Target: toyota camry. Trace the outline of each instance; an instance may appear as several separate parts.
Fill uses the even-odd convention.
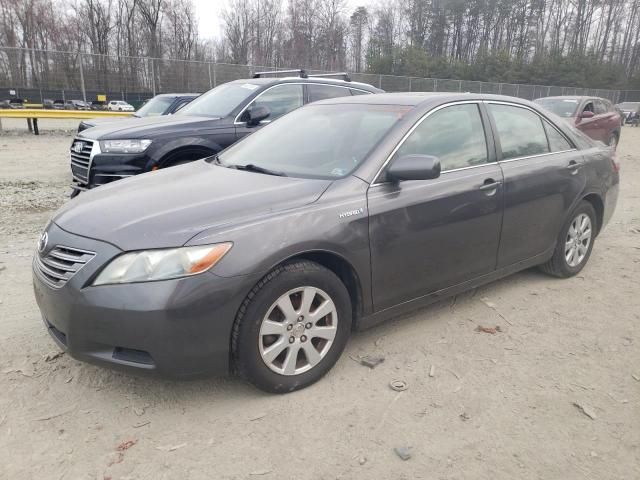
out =
[[[324,100],[293,111],[218,154],[197,162],[120,181],[89,192],[67,203],[45,228],[32,264],[35,295],[47,330],[58,345],[77,359],[112,367],[176,377],[190,377],[233,371],[265,391],[287,392],[308,386],[326,374],[340,357],[351,333],[407,311],[536,265],[555,277],[570,277],[580,272],[588,261],[596,239],[612,215],[618,194],[619,167],[612,149],[594,141],[533,103],[509,97],[471,94],[380,94]]]

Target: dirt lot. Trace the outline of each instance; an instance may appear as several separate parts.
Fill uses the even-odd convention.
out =
[[[66,150],[73,134],[43,132],[39,138],[8,130],[0,133],[0,479],[419,479],[640,479],[640,138],[640,129],[625,128],[619,150],[622,166],[622,193],[614,219],[597,241],[590,262],[580,276],[567,280],[551,279],[533,269],[354,336],[341,360],[324,380],[303,391],[285,396],[268,396],[233,378],[183,382],[138,378],[79,363],[66,355],[56,356],[57,349],[43,327],[32,295],[30,263],[39,232],[56,207],[66,201],[69,179]],[[351,357],[381,353],[387,360],[373,371],[358,364]],[[387,386],[395,378],[408,382],[409,389],[398,394]],[[394,452],[395,447],[411,447],[412,458],[404,462]],[[502,327],[496,335],[475,332],[477,325]]]

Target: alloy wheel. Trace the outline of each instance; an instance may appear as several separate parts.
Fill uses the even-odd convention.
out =
[[[567,235],[565,243],[565,259],[568,265],[574,268],[581,264],[588,253],[592,235],[592,222],[588,215],[581,213],[571,223]]]
[[[262,320],[259,333],[259,350],[262,360],[269,369],[281,375],[298,375],[308,371],[318,364],[328,353],[337,333],[338,314],[335,304],[327,293],[317,287],[305,286],[288,291],[274,302]]]

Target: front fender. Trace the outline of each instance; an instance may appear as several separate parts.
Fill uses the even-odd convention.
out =
[[[179,149],[191,147],[198,147],[205,148],[215,153],[216,153],[222,150],[221,144],[211,139],[199,137],[179,137],[181,138],[174,139],[162,144],[148,152],[149,160],[149,169],[159,164],[162,159],[170,153]]]

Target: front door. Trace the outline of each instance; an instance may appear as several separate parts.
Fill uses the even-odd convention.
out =
[[[370,239],[374,308],[378,311],[495,271],[502,215],[503,193],[501,168],[495,163],[493,149],[488,147],[480,106],[475,103],[463,103],[448,106],[428,114],[395,152],[390,163],[404,155],[423,154],[438,156],[443,172],[438,179],[420,181],[386,182],[384,176],[371,186],[368,193],[368,204],[370,219]]]

